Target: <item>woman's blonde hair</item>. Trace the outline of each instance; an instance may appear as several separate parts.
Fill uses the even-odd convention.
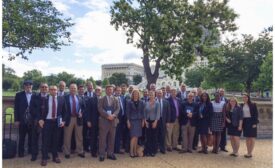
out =
[[[226,106],[226,111],[230,111],[231,109],[230,101],[233,100],[237,103],[236,104],[235,106],[239,105],[238,104],[238,101],[236,97],[234,96],[235,97],[231,97],[228,102]]]
[[[138,89],[134,89],[132,92],[131,96],[131,100],[134,100],[134,93],[137,92],[138,94],[138,101],[140,98],[140,93]]]

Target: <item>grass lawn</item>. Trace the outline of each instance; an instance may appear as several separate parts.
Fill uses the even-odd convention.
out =
[[[12,116],[11,115],[6,115],[6,123],[10,123],[11,119],[11,116],[12,118],[12,123],[14,123],[14,109],[12,108],[8,108],[6,112],[6,114],[12,114]],[[4,119],[3,117],[3,121],[4,123]]]
[[[2,94],[2,96],[15,96],[16,92],[12,91],[3,91]]]

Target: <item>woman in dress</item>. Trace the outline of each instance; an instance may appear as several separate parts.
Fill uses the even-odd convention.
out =
[[[127,102],[126,107],[127,122],[127,126],[130,131],[130,135],[131,139],[130,144],[130,157],[132,157],[133,158],[138,156],[137,150],[138,144],[137,146],[138,140],[138,139],[142,134],[142,128],[144,125],[144,110],[143,112],[144,106],[144,102],[142,101],[140,101],[140,94],[138,90],[133,90],[131,97],[131,100]]]
[[[207,137],[210,131],[210,118],[211,114],[213,111],[213,107],[211,102],[210,101],[209,95],[206,93],[202,93],[201,97],[200,95],[199,112],[198,127],[198,131],[200,135],[200,137],[202,148],[199,152],[200,153],[208,154],[207,147]]]
[[[243,112],[243,136],[246,137],[247,154],[243,156],[246,158],[251,158],[255,143],[255,139],[257,136],[257,124],[259,123],[258,116],[258,112],[256,104],[251,102],[250,97],[248,94],[243,94],[243,100],[244,104],[241,104],[241,105]]]
[[[215,99],[216,100],[212,101],[213,111],[211,115],[211,129],[213,137],[213,148],[212,153],[213,153],[217,154],[218,152],[220,142],[221,138],[221,132],[222,132],[225,125],[225,102],[220,100],[220,95],[217,91],[217,93],[215,93]]]
[[[238,105],[237,100],[235,97],[231,97],[229,101],[226,106],[226,121],[228,130],[228,134],[230,137],[231,144],[233,151],[234,152],[229,155],[232,156],[237,157],[240,144],[240,137],[242,129],[243,117],[243,112],[241,107],[239,106]]]

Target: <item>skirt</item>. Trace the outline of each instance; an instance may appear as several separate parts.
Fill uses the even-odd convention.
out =
[[[224,116],[222,112],[213,112],[213,114],[211,120],[211,127],[210,127],[212,132],[222,132],[224,127]]]
[[[227,124],[228,131],[227,129],[228,135],[232,136],[236,136],[240,137],[241,136],[241,132],[243,131],[239,131],[238,128],[238,127],[233,126],[232,123],[231,123]]]
[[[255,128],[252,127],[253,125],[252,119],[250,118],[244,118],[243,121],[243,136],[246,137],[257,137],[257,127]]]
[[[130,126],[131,124],[130,131],[130,137],[138,137],[142,136],[142,120],[136,119],[138,120],[130,120]]]
[[[208,135],[209,129],[209,120],[207,119],[199,119],[198,122],[197,126],[198,132],[200,135]]]

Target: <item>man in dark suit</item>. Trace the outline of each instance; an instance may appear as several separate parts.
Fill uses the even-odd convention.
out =
[[[64,126],[64,122],[62,122],[62,114],[64,114],[65,110],[64,97],[60,96],[57,96],[57,87],[55,86],[50,86],[49,91],[50,89],[50,94],[47,98],[45,104],[41,104],[39,108],[39,112],[37,114],[37,119],[39,122],[39,127],[42,128],[42,157],[41,166],[46,166],[47,164],[48,155],[49,149],[49,145],[51,145],[51,152],[53,156],[53,162],[57,163],[61,163],[57,150],[58,146],[59,127],[63,127]]]
[[[57,129],[60,129],[60,133],[58,145],[58,151],[61,152],[63,151],[64,135],[64,127],[61,127]],[[62,96],[69,95],[67,94],[69,93],[65,92],[66,84],[64,81],[60,81],[59,84],[58,89],[59,89],[57,93],[58,96]]]
[[[104,161],[105,157],[105,152],[106,150],[107,149],[107,158],[112,160],[116,160],[116,158],[114,154],[114,149],[115,137],[116,127],[119,121],[118,121],[117,117],[119,113],[120,108],[119,103],[117,98],[113,96],[113,86],[111,85],[107,85],[105,91],[106,89],[106,96],[102,97],[99,101],[98,105],[99,115],[100,113],[99,122],[99,161]],[[107,141],[108,146],[106,149],[106,143]]]
[[[129,140],[128,142],[129,137],[127,125],[126,111],[126,102],[124,98],[121,94],[121,87],[117,86],[115,89],[115,97],[117,97],[119,102],[120,108],[120,110],[118,116],[119,122],[117,126],[116,131],[115,144],[114,153],[123,154],[124,152],[119,149],[121,149],[120,147],[122,141],[123,147],[127,152],[127,148],[129,151]]]
[[[87,94],[85,95],[84,87],[83,85],[79,85],[78,88],[78,95],[81,100],[82,98],[82,100],[84,104],[83,119],[83,123],[86,123],[82,125],[84,126],[83,127],[83,147],[86,152],[89,152],[90,140],[89,141],[90,137],[89,130],[87,126],[87,122],[88,118],[87,109],[88,100],[92,98],[90,97],[88,97]],[[74,139],[73,137],[72,139]]]
[[[156,91],[157,97],[157,101],[159,102],[160,106],[160,120],[159,118],[157,126],[158,132],[158,140],[160,152],[164,154],[166,153],[166,147],[165,143],[166,133],[166,125],[170,120],[170,116],[171,112],[170,109],[170,105],[168,101],[164,98],[163,93],[161,89],[160,89]]]
[[[46,103],[48,92],[48,85],[45,83],[41,83],[40,86],[40,93],[38,94],[33,94],[31,99],[30,106],[30,112],[32,116],[34,119],[32,130],[32,154],[31,161],[35,161],[37,159],[38,151],[38,144],[39,136],[41,132],[41,128],[38,123],[37,116],[42,114],[37,114],[42,111],[38,110],[40,109],[42,105],[43,107],[47,104]]]
[[[149,93],[147,89],[144,89],[143,92],[143,97],[141,99],[142,101],[147,102],[149,101]]]
[[[100,87],[96,87],[95,92],[95,96],[89,99],[87,103],[87,123],[86,123],[91,132],[90,149],[92,157],[97,157],[98,147],[98,128],[99,130],[98,123],[99,116],[98,107],[98,102],[101,97],[101,89]]]
[[[178,92],[176,97],[180,99],[182,103],[183,102],[187,100],[187,96],[188,94],[186,90],[186,85],[183,83],[182,82],[180,89],[180,91]]]
[[[227,139],[226,136],[227,132],[226,127],[224,127],[222,132],[221,135],[221,139],[220,144],[219,146],[221,151],[228,152],[228,150],[226,148],[226,143],[227,145],[226,140]],[[219,91],[220,96],[220,100],[225,102],[226,104],[228,101],[224,94],[225,93],[223,88],[220,88]]]
[[[64,115],[61,119],[65,122],[64,133],[64,148],[65,158],[70,158],[70,153],[71,141],[73,130],[75,131],[76,151],[78,154],[78,156],[83,158],[85,157],[83,149],[83,133],[82,135],[83,127],[83,121],[84,103],[82,99],[77,95],[76,96],[77,89],[77,85],[73,83],[71,83],[69,88],[70,90],[70,94],[65,96],[65,111]]]
[[[20,157],[24,157],[24,151],[25,137],[28,133],[28,153],[31,153],[31,146],[32,142],[31,141],[32,137],[31,134],[32,130],[32,126],[31,123],[33,122],[31,116],[29,109],[30,109],[30,103],[33,92],[32,91],[32,81],[30,80],[25,80],[23,84],[24,86],[24,91],[23,91],[16,93],[15,100],[14,108],[15,122],[15,126],[18,127],[19,127],[19,137],[18,156]]]

